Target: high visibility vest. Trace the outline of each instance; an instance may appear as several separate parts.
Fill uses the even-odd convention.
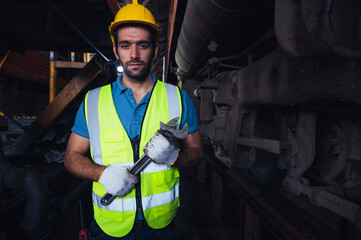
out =
[[[117,114],[112,95],[111,88],[111,84],[92,90],[86,95],[85,102],[85,114],[89,132],[91,156],[94,162],[100,165],[104,165],[117,164],[126,166],[130,166],[138,159],[133,159],[133,151],[131,142]],[[152,162],[140,173],[140,203],[144,219],[151,228],[156,229],[162,228],[168,225],[175,217],[179,203],[179,174],[178,169],[161,164],[156,164]],[[110,236],[119,237],[127,235],[133,228],[137,210],[136,195],[135,189],[122,198],[117,197],[110,205],[104,206],[100,204],[100,199],[106,192],[103,186],[97,182],[93,182],[92,194],[94,213],[94,218],[103,231]],[[152,90],[149,102],[142,121],[139,149],[139,157],[144,154],[143,149],[146,144],[154,134],[160,127],[160,121],[166,123],[171,119],[175,117],[181,117],[182,113],[182,104],[180,90],[175,86],[160,81],[156,81],[156,83]]]

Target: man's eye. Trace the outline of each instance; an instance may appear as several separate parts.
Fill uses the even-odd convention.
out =
[[[146,44],[141,44],[140,47],[142,49],[147,49],[149,46]]]
[[[120,47],[124,49],[125,49],[129,48],[129,44],[121,44]]]

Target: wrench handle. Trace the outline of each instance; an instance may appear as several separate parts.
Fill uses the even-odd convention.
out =
[[[148,156],[144,154],[139,160],[137,160],[135,164],[129,169],[128,170],[131,174],[136,175],[142,171],[151,161],[151,160]],[[101,198],[100,203],[104,206],[106,206],[110,204],[115,198],[115,196],[111,194],[107,193]]]
[[[188,124],[186,123],[181,131],[180,130],[181,134],[176,133],[171,129],[174,128],[174,130],[177,122],[178,122],[179,118],[174,118],[167,123],[169,124],[163,124],[161,121],[161,128],[157,131],[161,134],[172,144],[175,144],[178,140],[183,139],[187,136],[188,132]],[[129,169],[128,170],[130,173],[136,175],[140,173],[151,161],[151,160],[148,156],[144,154],[140,159],[135,162],[133,166]],[[104,206],[106,206],[110,204],[115,198],[116,197],[111,194],[107,193],[101,198],[100,203]]]
[[[107,193],[101,198],[100,203],[104,206],[106,206],[110,204],[115,198],[115,196],[111,194]]]
[[[145,154],[140,158],[139,158],[129,170],[130,173],[134,175],[136,175],[140,173],[151,161],[151,159]]]

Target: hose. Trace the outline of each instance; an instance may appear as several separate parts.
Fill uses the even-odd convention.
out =
[[[50,227],[47,221],[48,206],[50,198],[50,193],[47,186],[40,173],[34,169],[16,168],[5,162],[1,162],[0,165],[0,175],[1,183],[0,187],[23,190],[26,196],[27,201],[26,203],[24,216],[22,224],[23,227],[27,232],[30,238],[34,240],[42,240],[47,238],[50,233]]]

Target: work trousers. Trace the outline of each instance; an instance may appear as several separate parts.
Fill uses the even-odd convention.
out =
[[[112,240],[116,239],[127,240],[176,240],[176,229],[174,221],[164,228],[162,229],[152,229],[147,226],[141,221],[137,221],[134,228],[129,234],[124,237],[118,238],[112,237],[104,233],[97,224],[93,218],[90,228],[89,235],[89,240]]]

